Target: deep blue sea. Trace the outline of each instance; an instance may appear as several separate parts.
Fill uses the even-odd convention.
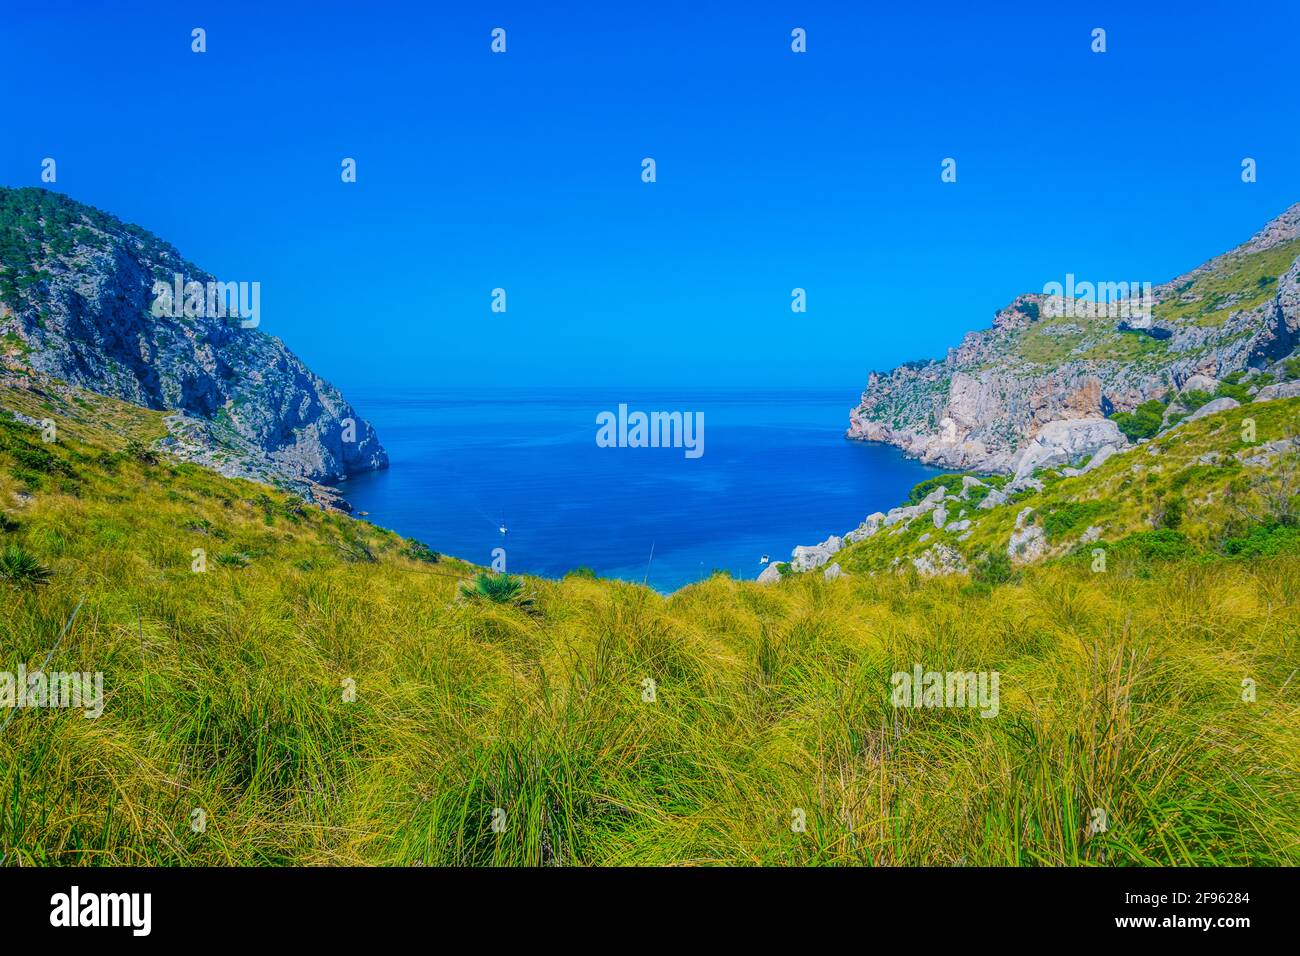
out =
[[[844,439],[849,412],[860,394],[855,388],[807,390],[647,389],[439,390],[353,387],[345,393],[360,414],[373,423],[392,460],[389,470],[351,477],[339,489],[373,523],[419,539],[440,552],[489,566],[494,548],[506,547],[507,571],[556,577],[583,565],[604,576],[643,581],[665,593],[723,569],[750,580],[762,570],[761,556],[787,561],[792,548],[851,530],[869,513],[899,504],[913,485],[938,471],[903,458],[896,449]],[[704,412],[704,454],[691,460],[681,448],[613,448],[597,446],[597,414],[616,411],[621,402],[633,410]]]

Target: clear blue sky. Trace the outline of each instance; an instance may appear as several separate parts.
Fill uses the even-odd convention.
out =
[[[740,3],[251,3],[8,3],[0,33],[7,88],[0,182],[38,186],[42,157],[57,158],[59,190],[152,230],[221,279],[262,282],[262,324],[337,384],[864,384],[868,370],[941,353],[1014,296],[1072,272],[1086,279],[1163,281],[1238,242],[1300,197],[1299,3],[1106,3],[996,4]],[[808,313],[790,312],[790,289],[808,289]],[[356,157],[359,182],[340,182],[341,158]],[[958,183],[940,183],[942,158],[958,160]],[[490,290],[507,289],[509,312],[490,312]],[[508,53],[492,55],[489,32],[506,28]],[[790,52],[793,27],[807,28],[808,53]],[[1093,27],[1106,28],[1108,53],[1089,52]],[[1258,160],[1258,183],[1240,182],[1244,156]],[[208,53],[192,54],[190,30],[206,28]],[[640,182],[644,156],[657,159],[658,183]]]

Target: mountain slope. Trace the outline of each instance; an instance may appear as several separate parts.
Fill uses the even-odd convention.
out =
[[[1215,388],[1223,378],[1236,375],[1247,390],[1279,378],[1292,377],[1282,362],[1300,344],[1300,204],[1295,204],[1241,246],[1152,291],[1153,306],[1147,318],[1077,316],[1073,300],[1040,294],[1024,294],[995,315],[993,328],[970,333],[941,361],[909,363],[886,373],[872,373],[860,404],[851,413],[848,437],[896,444],[909,454],[941,466],[990,472],[1015,472],[1028,445],[1048,423],[1097,419],[1134,410],[1147,401],[1172,398],[1190,382]]]
[[[388,459],[370,424],[361,419],[335,388],[311,372],[282,342],[232,317],[204,314],[172,316],[154,314],[155,282],[171,287],[179,273],[183,283],[217,281],[147,231],[56,193],[40,189],[0,189],[0,351],[8,381],[46,388],[65,382],[149,408],[173,410],[170,444],[190,457],[227,473],[267,480],[278,475],[311,497],[313,482],[331,482],[360,471],[385,467]]]
[[[44,394],[0,384],[0,407],[27,420],[56,420],[59,441],[0,413],[0,672],[39,668],[103,673],[103,716],[53,709],[18,709],[0,735],[0,859],[7,865],[455,864],[1294,865],[1300,861],[1300,647],[1300,556],[1285,548],[1213,552],[1221,538],[1250,538],[1249,530],[1200,534],[1220,508],[1220,463],[1190,464],[1189,454],[1235,457],[1239,434],[1225,413],[1187,424],[1187,449],[1138,450],[1045,491],[1085,502],[1148,487],[1152,501],[1177,483],[1195,553],[1115,552],[1104,574],[1075,559],[1027,564],[1004,580],[864,573],[833,580],[801,574],[770,587],[717,576],[665,598],[643,587],[573,574],[560,581],[523,579],[523,600],[459,595],[471,567],[439,559],[370,524],[269,494],[270,489],[148,453],[164,415],[76,389]],[[940,672],[998,672],[1002,687],[995,717],[967,708],[901,708],[891,703],[891,675],[921,666]],[[1259,403],[1260,444],[1277,440],[1300,400]],[[1240,463],[1238,502],[1252,508],[1268,469]],[[1117,513],[1107,535],[1125,536],[1129,518]],[[195,548],[206,551],[207,571],[193,571]],[[1135,457],[1147,468],[1122,484]]]

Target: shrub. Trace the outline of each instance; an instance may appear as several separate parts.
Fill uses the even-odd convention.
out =
[[[440,553],[431,549],[428,545],[416,539],[411,539],[404,553],[409,558],[431,564],[436,563],[441,559]]]
[[[1247,558],[1273,556],[1284,553],[1300,553],[1300,527],[1272,523],[1267,525],[1256,525],[1243,535],[1226,539],[1221,546],[1223,553],[1230,556]]]
[[[1160,502],[1157,518],[1158,527],[1169,529],[1175,529],[1181,525],[1186,513],[1186,504],[1181,496],[1172,496]]]
[[[971,576],[974,581],[985,585],[994,586],[1006,583],[1012,580],[1015,576],[1010,559],[1003,551],[990,551],[982,553],[972,565]]]
[[[522,596],[523,583],[521,579],[505,574],[492,574],[481,572],[476,575],[471,584],[462,585],[462,594],[468,597],[481,597],[498,604],[515,603],[523,603]]]
[[[1129,555],[1148,560],[1172,559],[1195,556],[1198,552],[1182,532],[1166,528],[1157,530],[1136,532],[1127,536],[1116,543],[1112,548],[1116,553]]]
[[[1237,382],[1229,383],[1225,382],[1220,384],[1214,395],[1215,398],[1227,397],[1235,400],[1240,403],[1245,403],[1249,402],[1251,397],[1248,392],[1250,386]]]
[[[1066,535],[1104,510],[1104,505],[1100,502],[1072,502],[1057,508],[1046,515],[1043,524],[1045,533],[1050,540]]]
[[[1131,441],[1154,437],[1161,429],[1165,408],[1164,404],[1158,400],[1151,400],[1141,404],[1132,412],[1116,412],[1110,416],[1122,433]]]
[[[47,583],[52,572],[19,546],[10,545],[0,552],[0,578],[18,587],[31,587]]]
[[[128,441],[124,451],[128,457],[146,465],[156,465],[159,460],[157,453],[147,445],[137,439],[133,438]]]

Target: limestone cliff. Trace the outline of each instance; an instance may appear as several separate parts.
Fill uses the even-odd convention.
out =
[[[183,259],[173,247],[142,229],[45,189],[0,189],[0,352],[10,373],[29,369],[43,380],[68,383],[154,409],[170,409],[171,450],[228,474],[266,481],[278,476],[312,497],[312,485],[387,466],[387,456],[370,424],[362,420],[334,387],[316,375],[277,338],[265,334],[239,315],[213,315],[210,296],[188,316],[179,301],[174,309],[158,309],[158,283],[173,285],[176,275],[205,287],[216,278]]]
[[[1145,315],[1119,315],[1140,306],[1089,309],[1078,298],[1041,294],[1023,294],[995,315],[992,328],[969,333],[943,360],[909,363],[886,373],[871,373],[860,404],[851,412],[848,437],[890,443],[923,460],[944,467],[1015,473],[1029,445],[1050,422],[1103,418],[1179,392],[1197,375],[1214,383],[1234,373],[1269,374],[1261,383],[1286,376],[1280,363],[1300,344],[1300,203],[1262,228],[1250,241],[1153,290]]]

